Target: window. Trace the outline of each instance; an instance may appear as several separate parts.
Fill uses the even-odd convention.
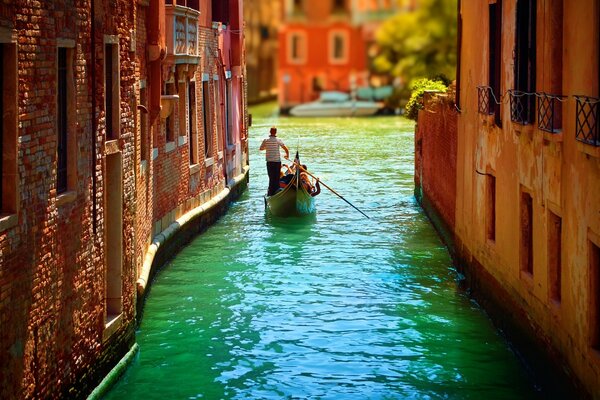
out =
[[[217,148],[220,153],[223,149],[223,141],[224,139],[222,134],[223,130],[222,124],[221,89],[218,79],[216,75],[213,78],[213,90],[215,110],[216,119],[215,128],[216,135],[217,141]]]
[[[600,248],[596,243],[589,241],[589,258],[590,280],[590,290],[589,294],[590,302],[590,309],[591,345],[595,350],[600,351]]]
[[[188,123],[189,146],[190,156],[189,155],[190,162],[190,166],[198,163],[197,139],[196,114],[196,88],[195,81],[190,81],[188,87],[188,115],[189,125]]]
[[[142,110],[138,110],[138,114],[140,121],[140,157],[141,161],[146,161],[147,159],[149,147],[148,144],[148,118],[147,113]],[[148,101],[147,94],[147,90],[145,86],[140,89],[140,102],[143,107],[147,107]]]
[[[501,109],[494,99],[500,99],[501,91],[502,52],[502,0],[497,0],[495,4],[489,4],[489,85],[494,96],[490,96],[490,113],[495,113],[495,123],[498,127],[502,125],[501,116]]]
[[[547,244],[549,276],[549,293],[551,299],[557,302],[561,302],[561,286],[562,270],[561,271],[562,242],[561,238],[562,232],[562,222],[561,217],[548,210],[548,223],[547,227],[548,231],[548,240]]]
[[[119,124],[120,118],[119,114],[120,104],[120,84],[118,52],[118,44],[106,43],[105,46],[105,116],[106,134],[106,140],[113,140],[119,138]]]
[[[345,32],[333,32],[330,36],[330,62],[339,64],[347,62],[347,36]]]
[[[518,0],[517,5],[516,37],[515,54],[515,81],[514,86],[515,90],[519,92],[532,93],[536,91],[536,0]],[[531,95],[526,95],[521,97],[513,96],[511,107],[511,119],[515,122],[523,124],[528,124],[533,123],[535,116],[535,96]]]
[[[306,62],[306,45],[305,36],[300,33],[291,33],[288,42],[289,46],[288,61],[291,63],[300,64]]]
[[[332,9],[333,12],[345,12],[346,10],[346,0],[333,0]]]
[[[68,181],[68,99],[68,84],[67,80],[68,70],[67,62],[68,50],[65,48],[58,48],[57,75],[57,132],[58,136],[57,141],[57,193],[60,194],[67,191]]]
[[[226,83],[226,90],[225,113],[225,119],[226,135],[227,145],[233,145],[233,137],[232,114],[232,80],[227,78]]]
[[[530,275],[533,275],[533,219],[532,198],[530,194],[524,191],[521,191],[520,212],[520,270]]]
[[[486,238],[491,241],[495,241],[496,237],[496,179],[494,175],[488,174],[486,177],[486,205],[487,203],[486,212]]]
[[[189,83],[185,80],[179,81],[178,88],[178,94],[179,98],[178,105],[178,126],[179,136],[186,136],[188,131],[187,126],[187,119],[189,116],[189,112],[186,110],[189,106],[189,99],[186,97],[189,95],[188,84]]]
[[[175,122],[174,111],[173,109],[167,118],[166,117],[165,124],[165,137],[167,143],[174,142],[175,138]],[[175,82],[167,82],[165,85],[165,94],[171,95],[175,94]]]
[[[212,139],[210,118],[209,95],[209,86],[208,77],[207,80],[203,80],[202,85],[202,103],[203,117],[204,139],[204,153],[206,159],[212,156]]]
[[[18,181],[17,164],[17,48],[16,44],[10,43],[2,43],[0,46],[0,112],[3,117],[0,121],[0,175],[2,179],[0,183],[0,215],[13,214],[17,213],[17,185]]]
[[[292,11],[293,14],[303,14],[304,12],[304,0],[293,0],[293,4]]]

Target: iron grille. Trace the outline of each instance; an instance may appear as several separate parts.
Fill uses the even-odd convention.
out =
[[[562,131],[562,101],[567,98],[561,95],[547,94],[542,92],[535,95],[538,97],[538,128],[541,130],[552,133],[556,133]]]
[[[600,109],[600,99],[586,96],[575,96],[576,100],[576,139],[584,143],[596,146],[600,146],[599,123],[600,117],[599,113]]]
[[[532,94],[516,90],[509,90],[508,92],[510,100],[511,121],[517,123],[524,125],[530,124],[532,121],[532,115],[531,98]]]
[[[493,101],[493,97],[492,88],[488,86],[477,86],[478,94],[478,111],[480,114],[489,115],[493,114],[493,107],[491,107],[491,101]]]

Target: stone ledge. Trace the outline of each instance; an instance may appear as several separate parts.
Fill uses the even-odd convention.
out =
[[[7,230],[16,226],[18,222],[18,218],[17,214],[12,214],[8,215],[0,216],[0,232],[6,231]]]
[[[76,192],[74,191],[68,191],[58,195],[56,199],[56,203],[57,207],[63,206],[63,205],[74,202],[76,200],[77,196]]]

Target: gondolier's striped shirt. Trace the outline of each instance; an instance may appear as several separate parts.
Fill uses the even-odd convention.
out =
[[[266,162],[281,162],[280,156],[280,152],[279,148],[284,145],[281,140],[274,136],[270,136],[270,137],[264,140],[263,144],[266,150]]]

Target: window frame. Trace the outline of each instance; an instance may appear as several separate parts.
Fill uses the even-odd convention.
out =
[[[516,9],[515,38],[514,82],[514,89],[519,92],[530,93],[534,93],[536,89],[537,36],[536,32],[537,24],[537,0],[517,0]],[[528,95],[523,105],[523,113],[526,113],[526,118],[521,121],[512,121],[527,124],[535,124],[536,118],[535,95]]]
[[[196,80],[188,80],[187,85],[187,92],[188,120],[188,140],[190,141],[189,146],[189,161],[190,165],[194,165],[198,164],[198,150],[197,119],[197,95]]]
[[[329,33],[329,38],[328,42],[329,46],[329,60],[330,64],[338,65],[343,64],[347,64],[349,59],[349,52],[350,48],[349,43],[349,35],[347,31],[343,30],[331,30]],[[337,45],[336,39],[341,39],[341,48],[343,53],[339,58],[336,54]]]
[[[110,35],[105,35],[104,42],[104,96],[105,118],[105,141],[116,140],[120,138],[120,79],[120,48],[118,36]]]
[[[19,91],[18,82],[18,49],[16,32],[5,28],[0,28],[0,49],[2,60],[0,67],[1,82],[0,91],[1,104],[0,111],[3,117],[0,121],[0,165],[1,185],[0,194],[0,233],[17,225],[20,199],[19,192],[18,155],[18,95]]]
[[[204,156],[205,160],[213,157],[212,130],[212,119],[210,113],[209,101],[210,91],[210,82],[208,74],[203,74],[202,83],[202,109],[203,113],[204,147]]]
[[[288,33],[288,49],[287,53],[288,63],[298,65],[306,63],[307,59],[306,53],[307,49],[307,37],[305,32],[297,31],[292,31]],[[296,43],[294,43],[294,39],[298,39]]]

